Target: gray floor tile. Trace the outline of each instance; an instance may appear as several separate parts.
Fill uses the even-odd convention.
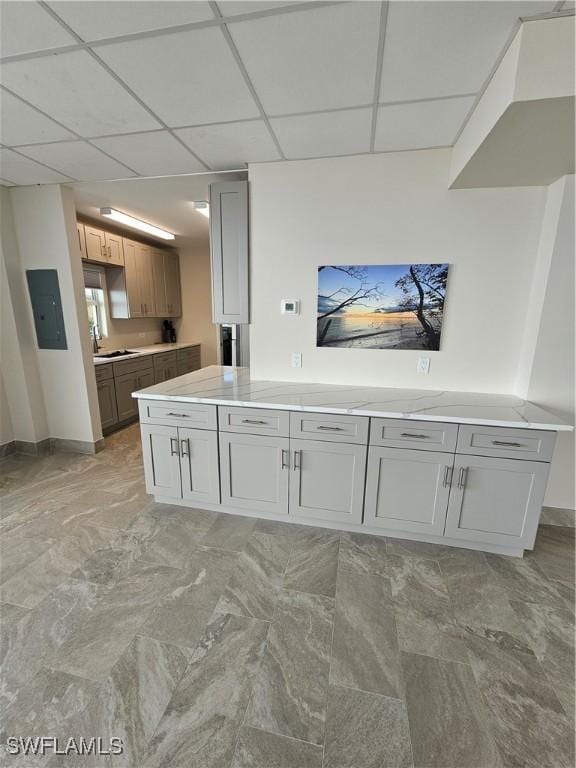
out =
[[[566,604],[566,591],[562,582],[553,579],[541,569],[535,558],[512,558],[489,554],[485,554],[486,559],[502,590],[510,600],[520,600],[545,605],[552,602]],[[573,608],[572,600],[569,606]]]
[[[253,531],[257,523],[257,519],[239,516],[220,515],[213,523],[204,536],[202,542],[206,546],[235,551],[242,551]]]
[[[336,589],[336,578],[338,565],[339,535],[329,530],[313,528],[303,529],[296,535],[285,574],[284,585],[286,589],[290,589],[333,597]]]
[[[486,630],[468,630],[466,640],[474,674],[489,711],[491,727],[505,765],[521,765],[527,768],[541,768],[546,765],[552,768],[568,768],[574,765],[574,733],[570,722],[530,648],[505,632],[497,632]]]
[[[414,654],[402,654],[406,687],[406,699],[415,767],[420,768],[493,768],[502,764],[488,724],[487,713],[470,666]]]
[[[325,742],[325,752],[323,768],[410,768],[413,764],[408,721],[405,704],[399,700],[369,693],[331,686],[329,690]]]
[[[386,538],[356,533],[345,532],[340,535],[339,564],[339,569],[350,570],[362,574],[370,574],[383,576],[387,574],[386,564],[387,560]]]
[[[403,690],[402,675],[394,608],[390,591],[390,584],[387,577],[369,575],[359,575],[355,572],[341,571],[338,576],[330,675],[331,683],[398,698],[402,696]]]
[[[557,526],[541,525],[538,530],[534,551],[526,555],[528,560],[533,558],[548,578],[555,579],[573,584],[575,573],[575,539],[576,531],[572,528],[565,528]]]
[[[295,592],[281,592],[270,631],[262,664],[254,686],[252,697],[246,715],[245,724],[320,745],[323,740],[326,700],[329,676],[329,661],[333,624],[333,600],[324,596]]]
[[[456,661],[468,662],[466,648],[461,638],[462,631],[453,618],[451,602],[437,561],[410,558],[390,555],[388,565],[398,633],[399,645],[403,651],[423,654]]]
[[[171,699],[148,747],[143,765],[147,768],[166,766],[193,768],[221,768],[230,764],[233,756],[237,736],[263,652],[269,625],[265,622],[245,617],[227,615],[220,617],[208,627],[204,637],[192,656],[190,666]]]
[[[249,727],[243,727],[240,732],[231,768],[322,768],[323,752],[322,747]]]
[[[230,579],[218,604],[217,609],[220,613],[232,613],[270,620],[274,611],[289,555],[289,548],[284,537],[261,533],[253,533],[247,542]]]
[[[0,583],[1,585],[46,552],[46,549],[55,544],[54,539],[27,537],[17,534],[8,534],[2,536],[0,540]]]

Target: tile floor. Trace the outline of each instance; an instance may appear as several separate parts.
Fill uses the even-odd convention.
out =
[[[28,758],[0,755],[1,766],[123,766],[181,768],[473,768],[503,766],[566,768],[574,765],[574,530],[541,526],[535,551],[522,560],[435,546],[152,504],[144,489],[137,426],[108,437],[106,450],[94,457],[60,453],[39,459],[15,455],[0,463],[1,736],[118,737],[125,743],[122,756]]]

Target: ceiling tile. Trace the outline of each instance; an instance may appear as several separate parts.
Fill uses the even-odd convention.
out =
[[[372,108],[360,109],[272,119],[271,123],[282,148],[288,159],[330,156],[368,152],[370,147],[370,136]]]
[[[2,22],[0,34],[0,53],[2,57],[48,49],[55,47],[72,44],[76,42],[72,36],[37,3],[24,0],[19,0],[15,2],[2,2],[1,17]]]
[[[99,54],[118,75],[170,126],[183,126],[256,117],[259,113],[220,29],[208,28],[107,46],[98,50]]]
[[[37,111],[5,91],[0,91],[0,138],[3,144],[8,146],[22,144],[38,143],[73,138],[71,133]]]
[[[267,113],[278,114],[371,104],[373,95],[379,27],[380,3],[368,2],[364,3],[351,3],[230,24],[229,29],[252,81]]]
[[[69,181],[67,177],[40,165],[31,160],[16,153],[9,149],[0,149],[0,176],[17,185],[26,185],[48,183],[57,183]]]
[[[94,144],[131,168],[143,176],[158,176],[183,174],[206,170],[204,166],[198,161],[176,140],[166,131],[149,133],[135,134],[93,140]]]
[[[380,101],[411,100],[477,92],[485,81],[520,16],[550,10],[554,4],[549,2],[392,2],[389,6],[384,52]]]
[[[214,18],[208,2],[173,1],[169,2],[155,0],[142,2],[137,0],[114,2],[101,2],[89,0],[84,2],[57,1],[48,3],[58,15],[83,39],[92,41],[110,37],[197,22]]]
[[[457,133],[474,101],[474,96],[458,98],[384,106],[379,107],[376,130],[375,151],[409,150],[452,145]]]
[[[28,156],[40,161],[80,181],[127,178],[135,175],[126,168],[85,142],[75,141],[31,146],[21,150]]]
[[[78,51],[31,60],[14,62],[3,65],[2,80],[8,88],[82,136],[111,134],[152,129],[160,127],[159,123],[136,101],[85,51]]]
[[[247,122],[205,126],[178,130],[176,132],[188,146],[215,170],[228,170],[240,168],[246,163],[280,159],[278,152],[263,121],[259,120]]]
[[[13,183],[1,178],[0,179],[0,185],[1,185],[6,187],[15,186]]]
[[[268,10],[273,8],[277,8],[288,5],[302,4],[307,0],[286,0],[285,2],[275,1],[268,2],[257,0],[224,0],[217,3],[220,10],[223,16],[231,16]]]

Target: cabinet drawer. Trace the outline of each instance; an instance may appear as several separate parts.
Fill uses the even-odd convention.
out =
[[[95,371],[96,381],[99,382],[111,379],[113,378],[113,371],[112,364],[111,363],[107,364],[100,364],[95,366]]]
[[[155,370],[161,369],[170,365],[176,363],[177,359],[176,351],[170,351],[172,352],[161,353],[153,355],[153,362]]]
[[[177,357],[178,361],[179,361],[194,357],[200,357],[200,348],[199,344],[194,346],[188,347],[177,350]]]
[[[113,365],[114,376],[124,375],[130,373],[135,373],[153,369],[152,356],[147,356],[114,362]]]
[[[272,435],[284,437],[289,437],[289,421],[290,415],[288,411],[259,409],[253,409],[242,407],[235,407],[219,406],[219,429],[225,432]]]
[[[463,454],[489,456],[541,461],[551,461],[556,436],[554,432],[527,429],[461,425],[458,437],[457,452]]]
[[[177,364],[177,370],[179,376],[197,370],[201,367],[200,364],[200,358],[197,359],[179,360]]]
[[[458,425],[454,424],[400,419],[372,418],[370,430],[370,444],[383,447],[417,449],[453,452],[456,447],[458,431]]]
[[[217,426],[216,406],[208,405],[199,403],[169,402],[157,400],[147,400],[139,399],[140,422],[144,423],[159,424],[190,427],[215,430]]]
[[[290,436],[298,438],[362,444],[366,444],[368,439],[368,429],[369,421],[368,417],[315,413],[290,412]]]

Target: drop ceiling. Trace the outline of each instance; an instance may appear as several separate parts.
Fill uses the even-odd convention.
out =
[[[452,146],[523,17],[565,12],[571,3],[534,0],[426,2],[262,2],[96,1],[37,2],[0,0],[0,183],[18,185],[161,176],[246,168],[247,163]]]

